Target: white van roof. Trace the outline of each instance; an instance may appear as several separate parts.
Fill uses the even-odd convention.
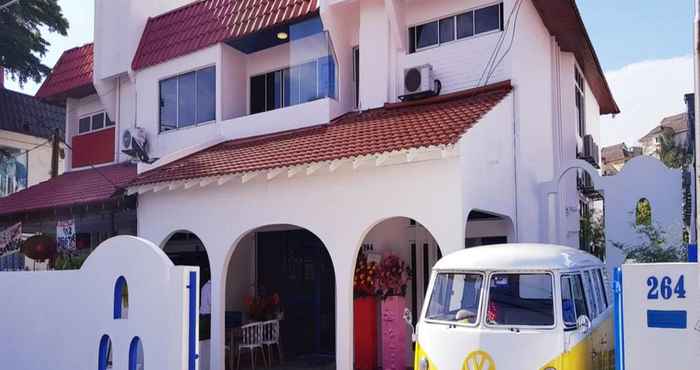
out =
[[[523,244],[505,244],[475,247],[458,251],[445,256],[434,265],[434,270],[559,270],[581,268],[597,266],[602,267],[602,262],[596,257],[581,250],[569,247],[545,244],[521,243]]]

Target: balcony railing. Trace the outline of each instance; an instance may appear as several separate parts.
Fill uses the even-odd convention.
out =
[[[583,160],[589,163],[596,168],[600,170],[600,160],[599,149],[597,144],[594,140],[592,135],[585,135],[583,138],[583,146],[582,150],[577,155],[578,158]]]

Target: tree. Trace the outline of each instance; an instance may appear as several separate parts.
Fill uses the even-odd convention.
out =
[[[657,151],[660,160],[668,167],[677,169],[687,167],[692,161],[692,157],[685,146],[677,144],[674,139],[672,133],[668,132],[665,132],[659,136],[658,141],[659,145]]]
[[[642,241],[636,245],[630,245],[618,242],[613,242],[613,246],[622,249],[626,254],[626,259],[637,263],[652,263],[675,262],[683,262],[687,260],[687,247],[684,245],[673,245],[667,242],[666,235],[666,231],[657,225],[649,224],[637,224],[633,226],[636,232],[642,237]]]
[[[11,78],[17,79],[21,86],[31,79],[37,83],[50,72],[50,68],[42,63],[41,59],[46,53],[50,43],[42,37],[41,30],[46,28],[50,32],[57,32],[65,37],[69,26],[67,19],[63,16],[62,11],[56,0],[0,0],[0,65],[8,71]]]
[[[605,260],[605,242],[606,244],[603,215],[602,212],[598,210],[592,210],[585,213],[580,219],[580,249],[596,256],[602,260]]]

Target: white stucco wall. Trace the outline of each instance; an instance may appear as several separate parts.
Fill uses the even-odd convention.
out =
[[[455,202],[461,192],[459,162],[456,158],[374,168],[373,161],[355,171],[349,163],[330,175],[327,170],[322,170],[311,176],[299,175],[290,179],[281,175],[270,182],[263,176],[245,184],[233,181],[221,186],[214,184],[208,187],[140,194],[138,217],[140,236],[159,242],[175,230],[187,229],[199,236],[207,250],[211,264],[213,288],[213,322],[212,343],[221,343],[223,318],[224,283],[229,278],[223,274],[239,240],[251,230],[265,225],[288,224],[305,228],[317,235],[326,246],[333,262],[336,275],[337,360],[338,368],[349,368],[352,362],[352,278],[356,254],[366,234],[372,226],[387,218],[403,216],[415,219],[426,227],[446,254],[463,248],[465,222],[461,202]],[[213,345],[213,367],[222,366],[223,356],[222,347]]]
[[[88,370],[97,368],[100,338],[106,334],[112,339],[113,370],[128,370],[129,343],[136,335],[142,340],[144,351],[144,363],[147,368],[186,370],[187,288],[189,271],[197,271],[196,267],[173,266],[165,254],[152,243],[133,237],[119,236],[103,242],[90,256],[80,270],[43,272],[3,272],[0,281],[0,288],[8,304],[0,305],[0,355],[4,368],[30,370]],[[113,320],[114,284],[120,275],[126,278],[129,295],[128,319]]]

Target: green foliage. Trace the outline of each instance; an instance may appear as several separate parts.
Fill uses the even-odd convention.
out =
[[[642,199],[637,203],[635,215],[636,221],[636,225],[651,225],[652,221],[651,207],[650,202],[646,199]]]
[[[602,260],[605,258],[605,236],[602,212],[598,211],[591,211],[586,215],[582,216],[580,219],[580,248],[585,251],[596,256]]]
[[[11,78],[19,80],[21,85],[30,80],[38,82],[50,72],[50,68],[42,63],[41,59],[46,53],[50,43],[42,37],[41,30],[46,28],[50,32],[57,32],[62,35],[66,36],[69,25],[67,20],[63,15],[61,9],[56,0],[21,0],[18,2],[0,10],[0,65],[8,71]],[[12,0],[0,0],[0,6],[7,4]]]
[[[614,246],[625,251],[627,260],[637,263],[683,262],[687,260],[687,247],[684,245],[671,245],[667,242],[666,233],[662,228],[657,225],[647,224],[649,225],[640,224],[642,225],[634,225],[635,231],[642,237],[642,241],[636,245],[627,245],[623,243],[613,242]]]
[[[59,255],[56,259],[54,263],[54,270],[75,270],[80,269],[82,265],[87,258],[87,255],[69,256],[71,255]]]
[[[674,141],[672,133],[664,132],[658,139],[659,146],[657,152],[661,161],[668,167],[677,169],[685,167],[692,163],[692,157],[685,146],[679,145]]]

